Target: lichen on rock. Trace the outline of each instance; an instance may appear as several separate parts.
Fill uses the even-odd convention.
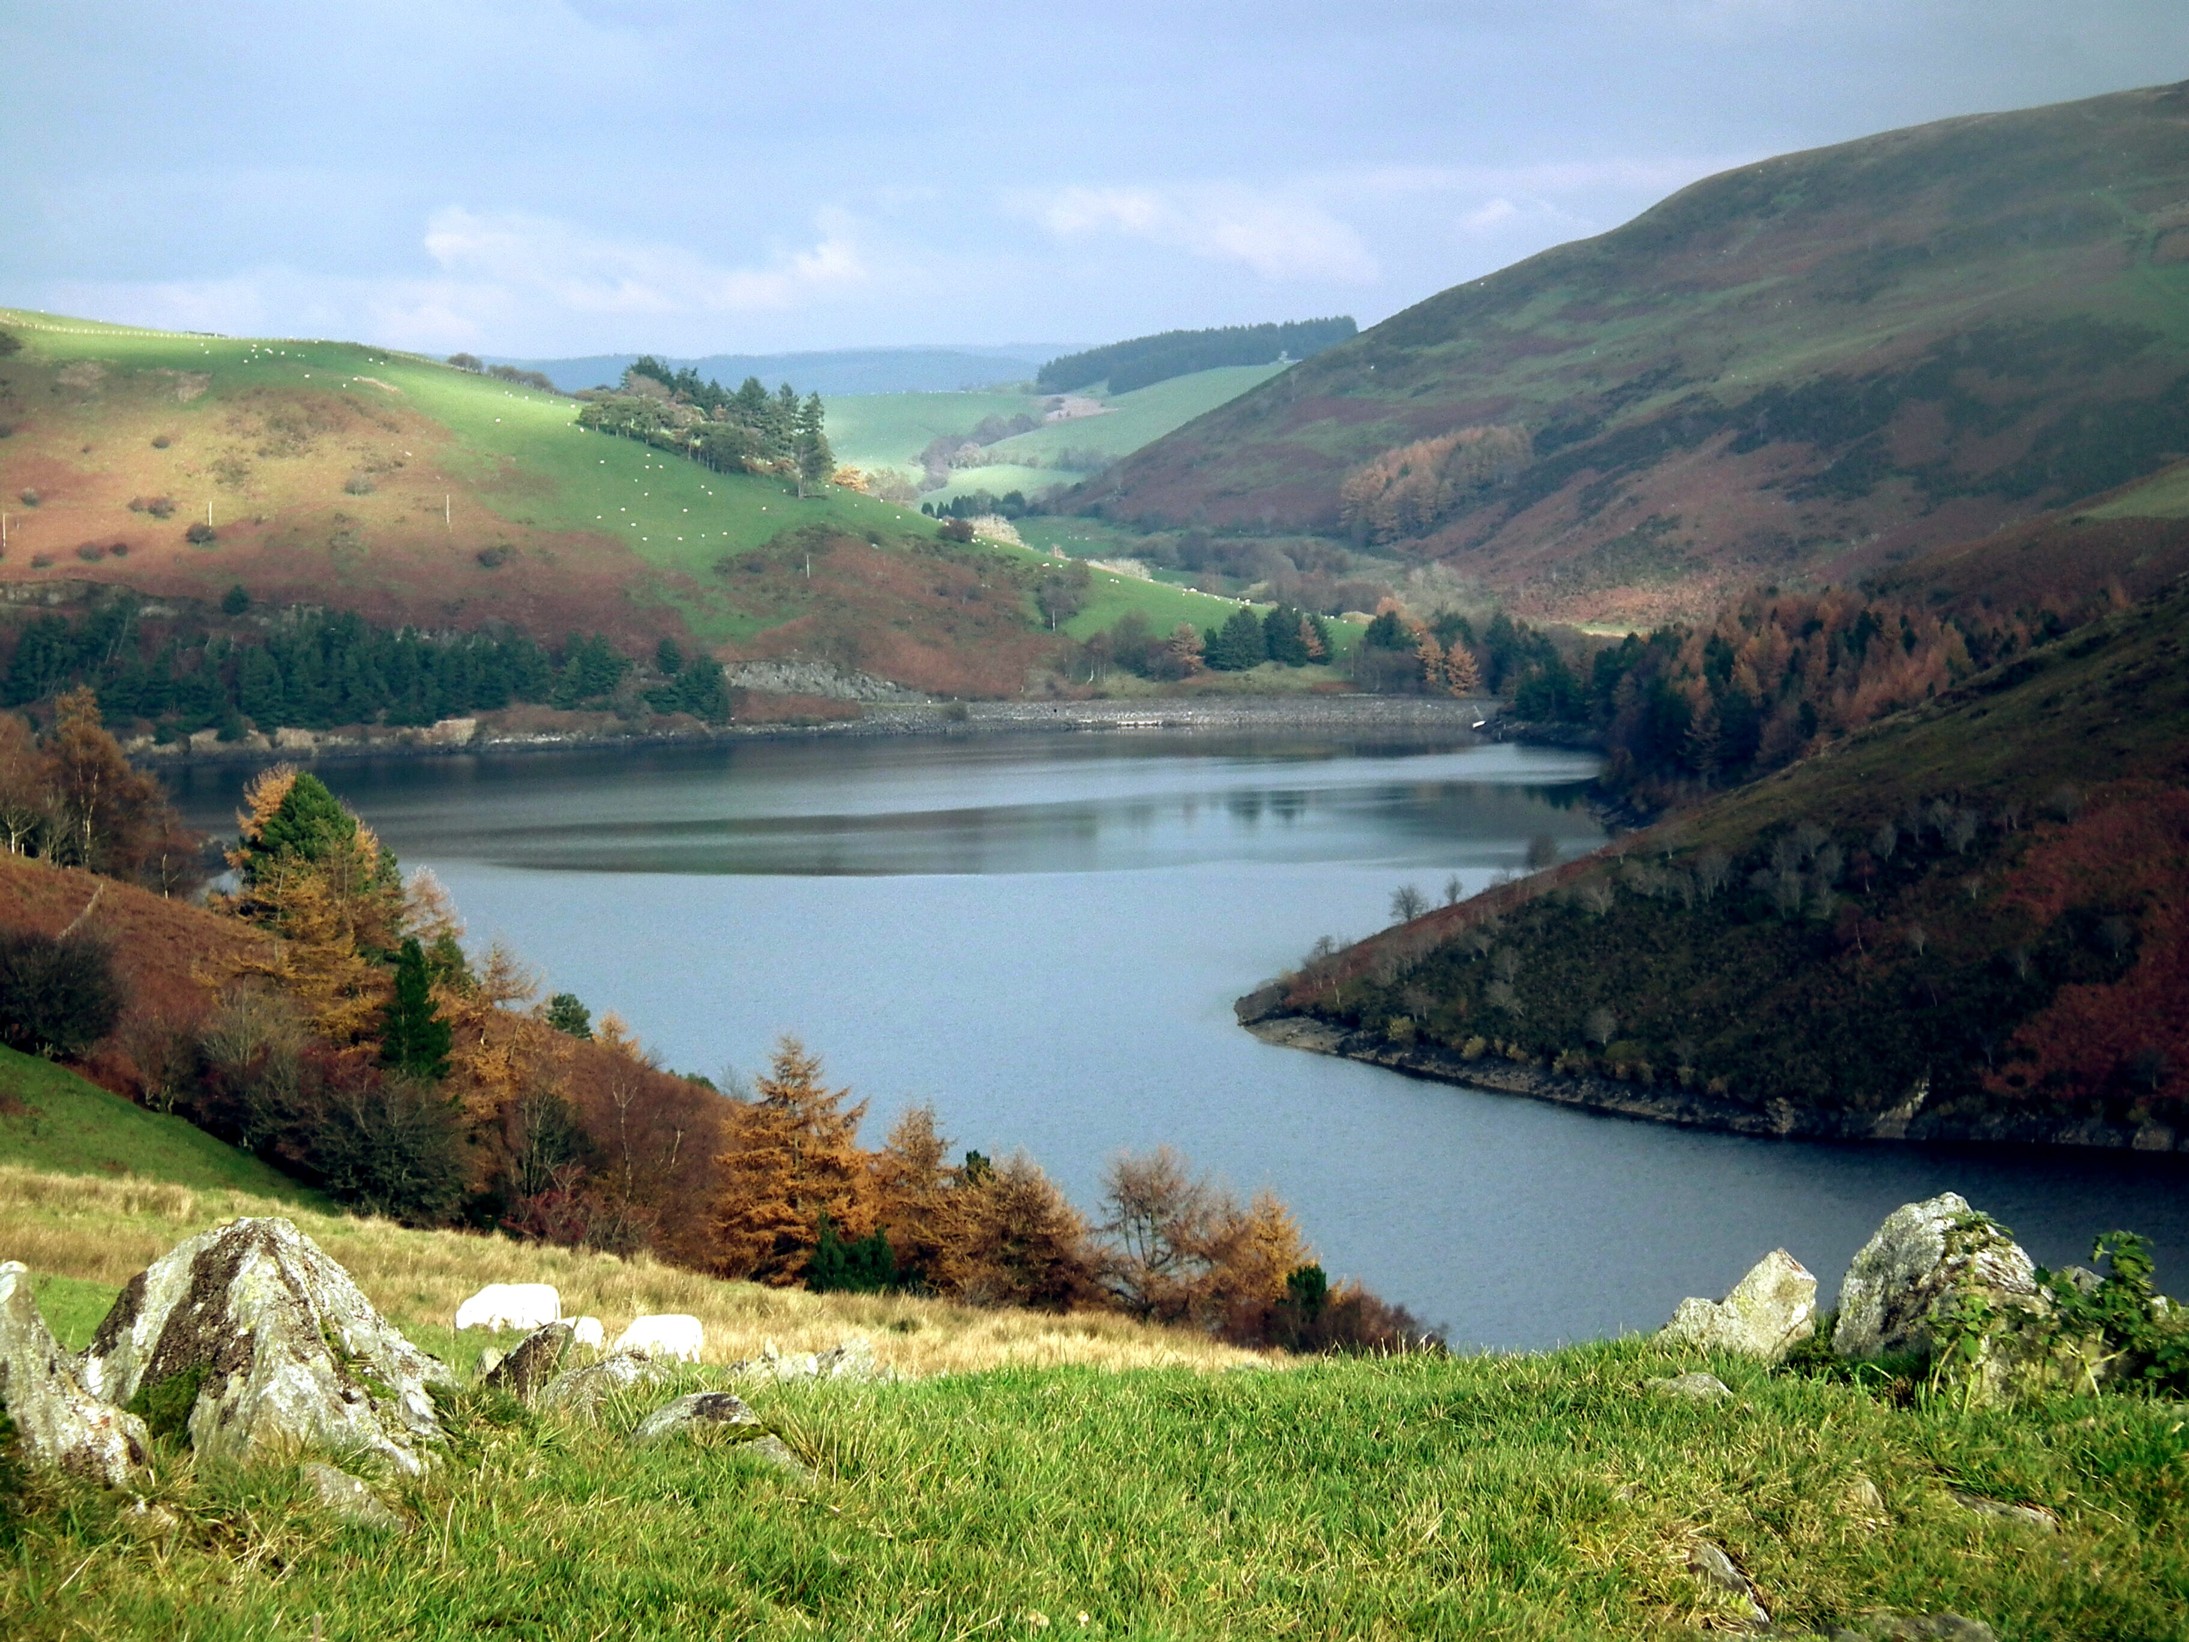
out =
[[[417,1349],[379,1315],[343,1269],[285,1218],[237,1219],[188,1239],[129,1282],[83,1358],[82,1381],[91,1394],[124,1405],[142,1396],[148,1407],[177,1400],[173,1387],[197,1380],[179,1423],[200,1460],[240,1460],[302,1447],[373,1457],[404,1474],[416,1474],[442,1433],[429,1389],[454,1383],[444,1365]]]
[[[1659,1336],[1667,1342],[1701,1350],[1731,1353],[1773,1362],[1814,1333],[1816,1279],[1784,1249],[1775,1249],[1750,1270],[1722,1301],[1691,1298],[1684,1300]]]
[[[27,1268],[14,1261],[0,1263],[0,1402],[13,1426],[23,1459],[33,1467],[58,1470],[111,1486],[125,1486],[133,1470],[149,1461],[151,1440],[144,1421],[89,1392],[79,1378],[76,1361],[52,1336],[32,1295]]]

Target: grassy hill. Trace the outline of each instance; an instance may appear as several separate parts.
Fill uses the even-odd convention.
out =
[[[1878,1615],[1955,1611],[2017,1638],[2177,1635],[2189,1592],[2178,1410],[2158,1399],[2061,1397],[2003,1413],[1915,1395],[1905,1381],[1832,1382],[1727,1359],[1710,1363],[1734,1394],[1713,1404],[1649,1392],[1648,1381],[1701,1362],[1637,1340],[1514,1357],[1358,1359],[1213,1373],[1132,1323],[958,1311],[929,1302],[818,1297],[702,1281],[633,1262],[294,1215],[421,1344],[449,1345],[433,1318],[480,1280],[542,1276],[614,1327],[635,1306],[701,1313],[717,1360],[772,1335],[788,1350],[867,1331],[887,1363],[948,1372],[900,1385],[738,1388],[815,1471],[793,1477],[710,1441],[633,1446],[635,1423],[675,1391],[715,1380],[704,1367],[650,1397],[616,1398],[593,1426],[467,1398],[448,1399],[458,1458],[389,1491],[417,1528],[400,1540],[331,1521],[289,1466],[202,1476],[168,1452],[142,1491],[165,1516],[41,1483],[9,1498],[0,1602],[11,1635],[269,1635],[675,1634],[778,1637],[900,1635],[1673,1637],[1744,1626],[1745,1603],[1692,1570],[1706,1542],[1744,1571],[1785,1636],[1885,1623]],[[214,1216],[269,1208],[239,1197],[0,1170],[0,1214],[36,1265],[57,1258],[110,1281]],[[2057,1530],[1973,1509],[1956,1495],[2038,1508]],[[965,1342],[988,1328],[987,1369]]]
[[[1196,521],[1217,529],[1354,531],[1391,549],[1450,563],[1524,611],[1606,622],[1696,612],[1727,588],[1766,579],[1840,579],[2141,483],[2189,452],[2189,85],[1940,123],[1744,167],[1694,185],[1610,234],[1558,248],[1419,304],[1138,452],[1076,494],[1077,509],[1152,527]],[[1458,446],[1409,452],[1408,446],[1472,429]],[[1343,486],[1381,457],[1384,469],[1359,481],[1349,510]]]
[[[1275,1005],[1349,1033],[1345,1050],[1464,1080],[1476,1065],[1488,1080],[1560,1093],[1559,1077],[1600,1079],[1607,1103],[1698,1121],[1787,1132],[2093,1139],[2167,1150],[2189,1141],[2189,761],[2189,589],[2181,588],[2086,627],[1592,858],[1401,926],[1289,979]]]
[[[985,491],[999,496],[1016,489],[1027,495],[1085,479],[1098,465],[1087,458],[1115,460],[1180,427],[1273,376],[1285,367],[1269,365],[1212,369],[1174,378],[1126,394],[1108,395],[1099,384],[1081,396],[1101,403],[1101,414],[1077,417],[1003,439],[988,447],[992,462],[952,472],[951,483],[935,494],[946,500],[964,492]],[[918,453],[936,437],[967,435],[986,417],[1043,416],[1055,396],[1002,391],[852,395],[829,401],[830,434],[840,458],[865,470],[892,470],[917,485],[922,482]]]
[[[0,496],[8,530],[0,583],[26,601],[67,603],[115,587],[204,610],[241,584],[259,607],[324,606],[440,632],[508,623],[552,645],[572,633],[602,632],[635,656],[666,636],[729,660],[807,656],[947,694],[1016,695],[1055,653],[1030,598],[1039,556],[999,546],[952,547],[915,510],[830,486],[801,501],[787,481],[713,472],[640,444],[579,429],[574,401],[405,354],[342,342],[238,339],[145,330],[0,310],[0,329],[20,345],[0,358]],[[1219,623],[1231,606],[1209,599],[1199,620]],[[211,519],[212,540],[193,543],[188,528]],[[960,396],[907,396],[908,405]]]

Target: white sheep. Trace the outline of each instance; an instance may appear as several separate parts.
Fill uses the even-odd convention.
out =
[[[459,1332],[471,1328],[532,1330],[561,1319],[559,1292],[549,1284],[493,1284],[488,1285],[458,1306],[454,1326]]]
[[[596,1317],[588,1315],[561,1319],[572,1327],[574,1344],[598,1349],[602,1347],[605,1338],[603,1323]]]
[[[636,1317],[616,1340],[614,1350],[641,1352],[651,1356],[675,1358],[697,1363],[704,1343],[702,1325],[697,1318],[688,1314],[650,1314]]]

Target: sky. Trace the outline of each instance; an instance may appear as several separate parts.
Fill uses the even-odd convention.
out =
[[[1041,4],[697,0],[224,0],[216,6],[110,0],[0,0],[0,303],[133,323],[535,358],[644,349],[678,355],[927,343],[1100,342],[1156,330],[1349,313],[1365,324],[1550,245],[1614,227],[1685,183],[1749,160],[1913,123],[2189,79],[2189,0],[1175,0]]]

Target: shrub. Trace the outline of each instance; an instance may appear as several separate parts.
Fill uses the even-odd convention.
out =
[[[152,447],[156,449],[164,449],[169,448],[172,442],[170,436],[163,434],[153,438],[151,442]]]
[[[106,556],[107,549],[103,544],[87,542],[79,545],[74,551],[79,560],[89,563],[97,562]]]
[[[122,999],[107,947],[85,937],[58,938],[30,932],[0,932],[0,1041],[21,1050],[56,1057],[77,1057],[111,1032],[119,1019]]]
[[[376,488],[373,478],[367,473],[360,472],[351,474],[344,484],[344,493],[359,496],[372,494]]]
[[[25,507],[35,507],[39,505],[41,500],[40,493],[34,488],[25,488],[19,494],[19,499]]]
[[[971,524],[965,520],[952,518],[946,520],[941,524],[938,534],[942,539],[959,543],[971,543],[974,534]]]
[[[460,1115],[452,1102],[431,1086],[403,1078],[380,1078],[354,1074],[330,1079],[309,1133],[311,1167],[334,1198],[368,1211],[413,1225],[447,1222],[462,1201],[464,1189]]]
[[[185,534],[186,540],[193,545],[207,545],[217,541],[217,532],[212,525],[203,521],[196,521],[187,527]]]
[[[475,560],[481,567],[489,569],[497,568],[511,559],[514,555],[515,549],[507,543],[500,543],[478,550],[475,554]]]

